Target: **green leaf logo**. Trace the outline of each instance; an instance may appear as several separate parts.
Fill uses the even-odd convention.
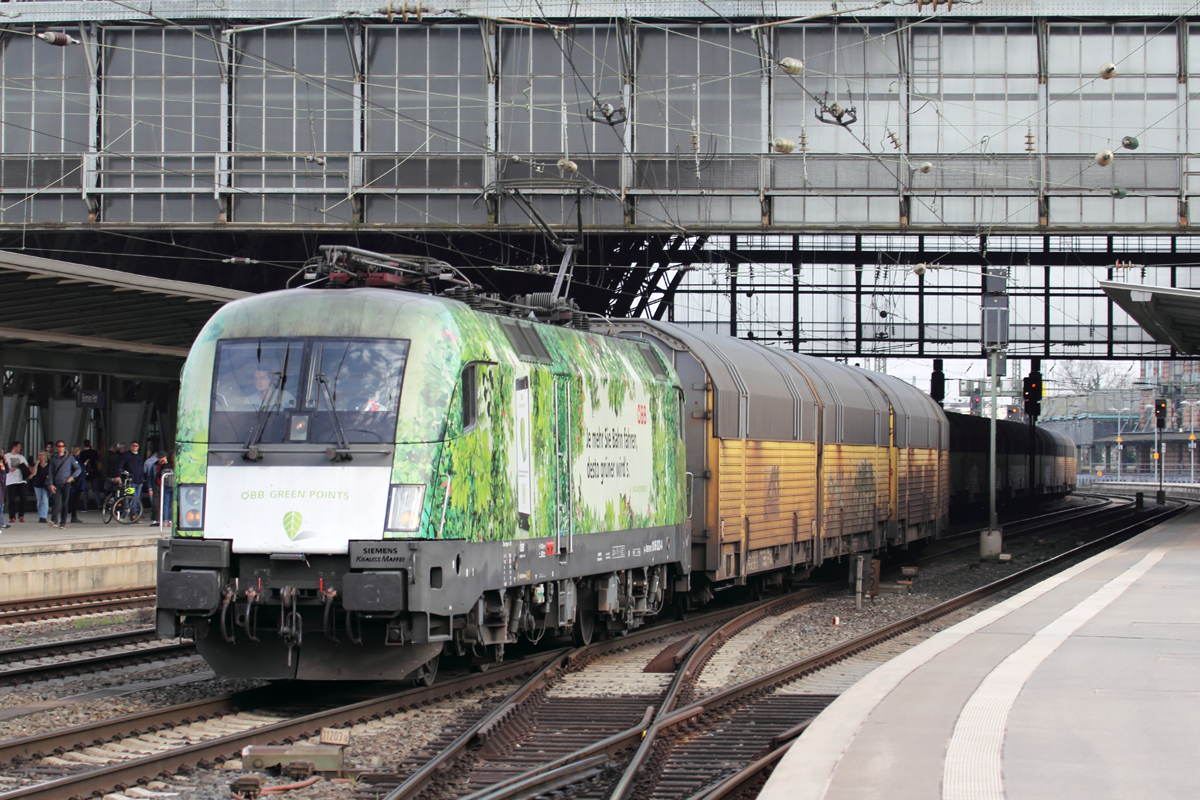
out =
[[[293,511],[289,511],[283,517],[283,527],[289,539],[294,540],[296,536],[300,531],[303,520],[302,516],[299,512]]]

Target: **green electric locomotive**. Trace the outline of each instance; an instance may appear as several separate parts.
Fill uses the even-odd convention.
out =
[[[159,543],[158,634],[189,637],[218,675],[278,679],[432,679],[442,653],[484,665],[503,659],[505,647],[523,639],[570,634],[583,643],[597,630],[626,631],[659,612],[677,586],[687,587],[690,548],[680,386],[672,368],[650,344],[530,320],[530,308],[512,307],[513,315],[486,313],[458,300],[381,288],[409,274],[404,262],[352,259],[325,267],[321,288],[288,289],[229,303],[210,320],[195,342],[183,370],[177,441],[177,503],[174,536]]]

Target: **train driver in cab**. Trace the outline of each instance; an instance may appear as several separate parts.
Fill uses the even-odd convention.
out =
[[[292,409],[297,406],[295,396],[285,388],[276,384],[282,379],[263,368],[255,368],[253,375],[255,392],[247,397],[247,404],[256,409],[260,408],[265,404],[269,404],[269,410]]]

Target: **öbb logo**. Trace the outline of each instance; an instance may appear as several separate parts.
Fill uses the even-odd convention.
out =
[[[637,409],[637,424],[642,425],[648,424],[648,407],[642,404],[638,404]]]

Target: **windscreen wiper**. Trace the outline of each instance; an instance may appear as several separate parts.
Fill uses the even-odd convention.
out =
[[[251,430],[244,449],[243,458],[254,461],[258,460],[259,456],[257,448],[264,434],[266,417],[270,410],[271,403],[282,386],[283,373],[276,372],[272,374],[270,390],[257,412],[254,425]]]
[[[330,408],[330,411],[338,441],[340,452],[334,451],[331,456],[335,461],[352,460],[352,455],[348,452],[349,446],[345,433],[335,406],[331,391],[324,373],[317,373],[316,378],[323,389]],[[320,411],[320,395],[317,396],[316,413]]]
[[[260,457],[257,448],[264,434],[266,418],[270,411],[270,407],[278,391],[280,404],[282,400],[282,386],[286,379],[290,355],[290,346],[285,350],[284,361],[281,371],[272,373],[271,387],[257,413],[255,423],[248,438],[243,456],[247,460],[257,461]]]

